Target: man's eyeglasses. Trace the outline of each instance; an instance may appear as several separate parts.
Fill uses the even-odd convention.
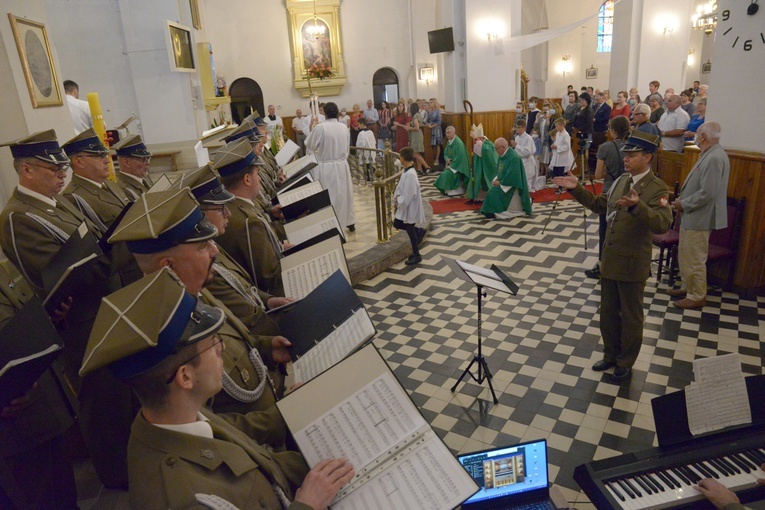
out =
[[[225,215],[226,208],[226,204],[223,204],[219,205],[206,205],[200,209],[204,212],[211,211],[220,212],[221,215]]]
[[[65,176],[70,168],[69,164],[63,165],[59,165],[55,167],[51,167],[34,163],[29,163],[32,167],[42,168],[50,171],[57,175]]]
[[[202,350],[179,365],[173,373],[165,382],[166,386],[172,383],[181,367],[186,365],[207,351],[213,348],[222,342],[222,338],[217,334],[213,334],[213,343],[208,347]]]
[[[79,157],[83,157],[97,159],[106,159],[108,156],[108,154],[84,154]]]

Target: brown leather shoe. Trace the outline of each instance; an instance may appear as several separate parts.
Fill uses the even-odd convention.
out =
[[[687,295],[687,291],[684,289],[669,289],[667,292],[668,295],[674,297],[684,297]]]
[[[703,308],[706,304],[706,299],[704,298],[698,301],[694,301],[686,298],[673,302],[673,305],[678,308],[684,309],[688,309]]]

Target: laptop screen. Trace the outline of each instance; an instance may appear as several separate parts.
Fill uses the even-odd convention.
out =
[[[463,504],[463,508],[468,504],[504,497],[521,498],[530,492],[548,488],[548,478],[546,440],[539,440],[531,442],[466,454],[459,455],[458,460],[473,478],[480,490]]]

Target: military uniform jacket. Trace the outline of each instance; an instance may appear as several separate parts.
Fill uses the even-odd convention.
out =
[[[67,238],[87,219],[65,199],[58,198],[56,207],[51,207],[48,203],[20,192],[15,189],[0,217],[0,246],[5,254],[21,272],[39,296],[45,298],[41,274],[44,267],[48,265],[65,241],[56,230],[64,234]],[[105,281],[109,280],[108,288],[113,291],[119,288],[119,279],[111,276],[115,273],[114,265],[109,256],[101,256],[97,269]],[[91,232],[100,238],[101,232],[88,222]],[[93,318],[100,303],[100,297],[93,312]],[[42,224],[38,219],[49,225]],[[67,320],[73,319],[68,315]]]
[[[38,381],[38,385],[30,394],[30,402],[15,419],[0,419],[0,457],[10,457],[31,449],[65,432],[73,424],[73,419],[63,400],[52,374],[48,369]],[[0,330],[16,314],[34,294],[27,283],[6,260],[0,264]]]
[[[280,255],[276,252],[270,235],[264,222],[269,220],[263,218],[259,213],[257,206],[245,200],[238,198],[228,206],[231,214],[225,233],[215,240],[225,249],[229,256],[247,270],[251,280],[255,282],[260,290],[275,296],[284,296],[284,291],[281,275]]]
[[[600,214],[605,214],[608,224],[601,261],[601,273],[603,277],[618,281],[633,282],[646,281],[650,274],[650,269],[653,235],[667,232],[672,219],[666,184],[660,179],[651,173],[642,178],[634,187],[639,197],[638,203],[630,210],[616,205],[616,201],[629,193],[630,173],[624,173],[614,183],[607,194],[596,196],[579,185],[570,191],[574,198],[594,212]]]
[[[150,187],[146,181],[142,179],[135,178],[131,175],[127,175],[121,172],[117,172],[117,184],[129,201],[133,202],[137,200],[140,195],[147,191]]]
[[[213,398],[210,406],[215,413],[237,413],[242,414],[251,413],[260,417],[258,431],[254,438],[260,443],[279,448],[284,446],[286,435],[286,424],[275,406],[276,398],[271,380],[266,370],[265,377],[261,378],[253,361],[251,350],[257,347],[251,343],[248,330],[224,304],[212,296],[207,289],[203,289],[199,296],[202,303],[223,309],[227,320],[218,332],[226,347],[222,354],[224,368],[223,389]],[[262,381],[262,393],[259,398],[255,398],[255,393]]]
[[[282,509],[272,484],[279,486],[290,501],[294,499],[295,492],[307,474],[308,469],[301,455],[295,452],[274,452],[250,439],[252,430],[246,415],[233,424],[223,418],[203,409],[202,414],[207,417],[216,437],[211,439],[160,428],[148,423],[139,412],[133,424],[128,449],[128,460],[130,483],[130,507],[143,510],[206,508],[198,503],[195,494],[216,495],[241,510],[260,509]],[[310,510],[309,506],[294,502],[289,506],[290,510]]]
[[[118,185],[108,180],[100,187],[74,173],[71,181],[61,194],[98,226],[99,221],[108,228],[129,202],[125,194]],[[97,218],[91,217],[86,208],[80,203],[76,197],[85,201],[96,214]]]

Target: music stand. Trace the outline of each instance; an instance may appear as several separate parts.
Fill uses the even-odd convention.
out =
[[[458,260],[442,257],[455,275],[466,282],[476,285],[477,293],[477,353],[451,389],[453,393],[467,374],[480,385],[486,380],[492,395],[494,404],[499,403],[491,381],[492,375],[482,352],[482,339],[481,335],[482,315],[482,297],[486,296],[485,287],[513,295],[517,295],[519,287],[513,282],[498,268],[493,263],[490,269],[481,268]],[[477,376],[471,372],[472,365],[477,363]]]

